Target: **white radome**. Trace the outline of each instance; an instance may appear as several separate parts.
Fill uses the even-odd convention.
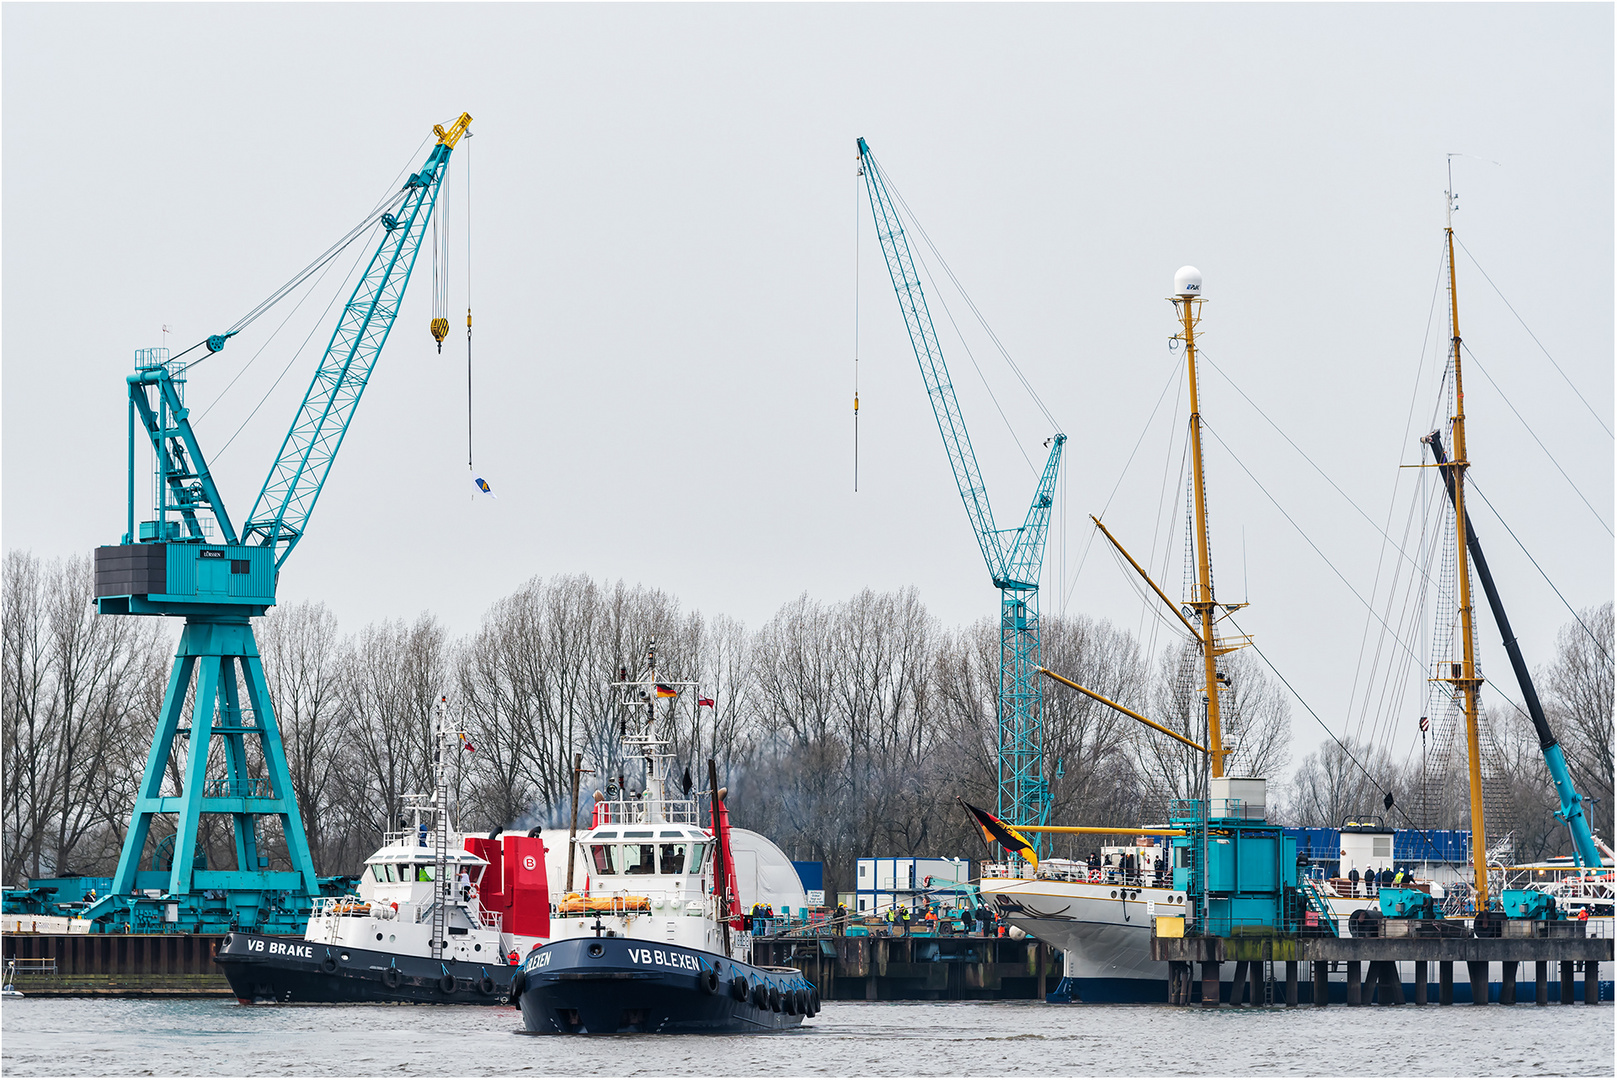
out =
[[[1202,289],[1202,276],[1199,270],[1192,266],[1184,266],[1177,271],[1174,278],[1174,294],[1181,297],[1200,297]]]

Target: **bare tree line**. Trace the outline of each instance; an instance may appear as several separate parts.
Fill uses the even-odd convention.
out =
[[[799,597],[754,631],[725,616],[705,616],[655,589],[565,575],[531,581],[491,606],[474,632],[455,640],[433,616],[376,623],[346,635],[324,604],[282,604],[256,628],[308,840],[320,873],[350,873],[399,821],[408,795],[431,791],[432,720],[441,702],[470,733],[476,752],[457,754],[453,794],[466,830],[567,824],[573,754],[585,758],[584,814],[591,790],[639,780],[634,763],[621,762],[605,686],[623,667],[637,672],[654,637],[662,678],[696,680],[714,707],[683,711],[676,756],[703,787],[707,757],[717,760],[738,823],[769,835],[795,858],[825,860],[830,889],[850,887],[854,858],[875,854],[983,855],[982,841],[953,803],[956,797],[994,808],[998,626],[992,619],[954,630],[940,626],[913,591],[865,592],[835,604]],[[159,620],[94,616],[88,559],[46,564],[27,554],[9,553],[4,570],[4,876],[110,872],[115,862],[162,697],[176,629]],[[1045,689],[1046,765],[1052,820],[1128,827],[1164,819],[1168,800],[1194,794],[1202,768],[1199,755],[1086,698],[1053,685]],[[1189,669],[1200,665],[1187,641],[1151,662],[1132,635],[1101,619],[1046,617],[1042,623],[1046,666],[1201,741],[1205,722]],[[1609,816],[1611,669],[1599,651],[1566,634],[1545,683],[1580,781]],[[1233,767],[1247,774],[1279,776],[1288,760],[1291,720],[1283,690],[1256,662],[1239,652],[1219,660],[1230,681],[1220,705],[1240,744]],[[1334,824],[1380,803],[1339,751],[1311,753],[1271,803],[1311,824]],[[211,866],[231,864],[228,836],[203,837]],[[1407,781],[1393,766],[1355,747],[1376,775]],[[1584,617],[1603,628],[1610,651],[1611,608]],[[1060,842],[1057,852],[1085,855],[1092,842]],[[1563,842],[1547,827],[1544,844]]]

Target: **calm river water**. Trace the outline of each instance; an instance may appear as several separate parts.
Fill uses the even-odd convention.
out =
[[[1613,1011],[1610,1006],[1349,1007],[1204,1011],[1163,1006],[1048,1006],[1030,1002],[962,1003],[830,1003],[798,1032],[752,1037],[684,1036],[526,1037],[516,1010],[503,1007],[317,1006],[244,1006],[218,999],[163,1000],[24,999],[6,1002],[0,1012],[0,1071],[7,1075],[355,1075],[362,1076],[615,1075],[1281,1075],[1615,1075]]]

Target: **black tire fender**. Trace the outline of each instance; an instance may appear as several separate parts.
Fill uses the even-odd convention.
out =
[[[382,972],[382,982],[390,989],[396,989],[401,985],[402,979],[401,972],[395,967],[389,967]]]
[[[782,999],[782,993],[778,987],[771,985],[768,991],[768,998],[771,1011],[778,1012],[782,1011],[783,1004]]]
[[[721,980],[716,970],[708,968],[698,976],[699,985],[703,992],[710,995],[718,992]]]
[[[731,994],[734,999],[740,1002],[747,1001],[750,991],[747,979],[744,975],[738,974],[731,979]]]
[[[753,986],[751,994],[753,1003],[757,1008],[764,1009],[768,1007],[768,988],[762,981]]]
[[[485,996],[490,996],[494,994],[497,988],[494,980],[489,976],[485,974],[477,984],[477,989],[479,993]]]
[[[509,1000],[513,1002],[517,1001],[523,992],[525,985],[525,973],[520,967],[513,977],[509,990]]]
[[[452,975],[445,973],[437,982],[437,986],[440,992],[446,994],[453,994],[456,989],[456,979]]]
[[[338,970],[339,964],[336,958],[328,951],[322,960],[320,965],[323,972],[327,974],[333,974]]]
[[[811,1015],[816,1015],[821,1011],[822,1005],[822,1000],[816,987],[810,991],[810,998],[811,1006],[813,1011]]]

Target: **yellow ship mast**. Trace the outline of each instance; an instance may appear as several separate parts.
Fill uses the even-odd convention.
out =
[[[1477,912],[1485,910],[1488,899],[1484,810],[1478,717],[1478,698],[1482,680],[1476,673],[1473,631],[1474,610],[1471,595],[1466,529],[1464,477],[1468,462],[1466,445],[1461,353],[1452,217],[1455,206],[1450,163],[1446,208],[1446,237],[1451,310],[1451,355],[1455,394],[1455,414],[1452,418],[1453,459],[1446,466],[1452,470],[1457,556],[1457,571],[1463,656],[1460,677],[1454,679],[1452,669],[1445,681],[1459,686],[1464,694],[1472,836],[1472,853]]]
[[[1176,274],[1174,302],[1182,327],[1178,337],[1186,346],[1190,401],[1190,432],[1192,459],[1197,581],[1195,595],[1189,604],[1200,623],[1200,639],[1204,664],[1204,692],[1207,710],[1208,742],[1211,775],[1216,778],[1224,776],[1224,760],[1232,751],[1225,748],[1222,740],[1216,657],[1233,650],[1219,647],[1214,635],[1216,601],[1213,592],[1199,408],[1195,332],[1199,322],[1203,299],[1200,293],[1201,275],[1192,267],[1184,267]]]

